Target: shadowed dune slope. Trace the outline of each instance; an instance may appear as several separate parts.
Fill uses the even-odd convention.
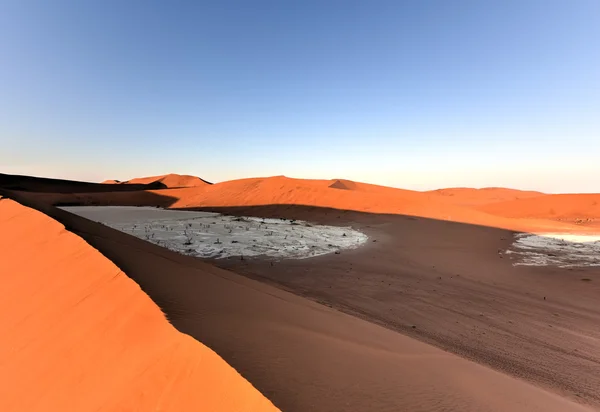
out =
[[[357,186],[355,182],[341,179],[337,179],[327,187],[345,190],[357,190]]]
[[[182,411],[273,411],[275,407],[214,352],[194,339],[179,332],[169,324],[161,311],[139,287],[111,262],[79,237],[65,230],[64,226],[41,213],[0,196],[0,333],[0,410],[5,411]]]
[[[198,177],[188,175],[168,174],[167,175],[153,176],[149,177],[135,178],[124,182],[120,182],[115,180],[105,182],[105,183],[120,184],[144,184],[161,183],[167,188],[196,187],[204,186],[211,184]]]
[[[400,411],[489,411],[566,412],[591,410],[559,396],[366,321],[331,309],[306,299],[205,263],[197,259],[175,253],[131,236],[52,207],[36,205],[42,210],[88,241],[125,271],[164,311],[178,329],[193,336],[216,351],[286,412],[369,411],[393,412]],[[133,340],[152,331],[131,331]],[[123,366],[111,365],[113,373],[128,365],[126,357]],[[183,408],[179,410],[215,410],[208,408]],[[29,309],[12,304],[10,308],[24,311]],[[126,318],[131,309],[116,312]],[[176,390],[176,382],[168,388]]]
[[[65,194],[78,193],[119,192],[155,189],[161,189],[167,186],[158,182],[150,184],[118,185],[109,185],[98,183],[83,182],[59,179],[17,175],[0,174],[0,188],[29,192],[48,193],[61,193]]]
[[[569,221],[585,220],[587,219],[596,220],[600,219],[600,194],[559,194],[555,195],[547,195],[540,198],[522,199],[491,204],[480,207],[480,210],[490,214],[507,217],[516,218],[526,218],[551,219]]]

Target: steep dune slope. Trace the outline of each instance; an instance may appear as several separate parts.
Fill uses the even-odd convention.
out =
[[[189,175],[167,174],[168,175],[153,176],[149,177],[135,178],[124,182],[112,181],[107,181],[104,183],[121,184],[144,184],[161,183],[165,188],[199,187],[210,184],[199,177]]]
[[[64,226],[41,213],[5,198],[0,197],[0,323],[0,411],[79,411],[150,410],[173,411],[196,410],[227,411],[265,411],[276,410],[273,405],[210,349],[172,327],[158,308],[139,287],[112,263],[79,237],[65,230]]]
[[[164,188],[167,187],[159,182],[151,184],[113,185],[59,179],[17,175],[4,174],[0,173],[0,188],[13,190],[42,193],[61,193],[65,194],[78,193],[87,193],[133,191]]]
[[[490,187],[490,188],[475,189],[471,188],[447,188],[424,192],[432,195],[434,200],[441,201],[463,206],[478,206],[505,201],[509,201],[521,199],[536,198],[544,195],[543,193],[534,191],[523,191],[514,189]]]
[[[399,196],[397,195],[412,196],[421,196],[421,193],[416,191],[385,186],[366,183],[342,179],[336,179],[327,182],[329,183],[328,187],[333,188],[356,191],[366,193],[376,193],[382,195],[392,195]],[[306,182],[311,182],[311,180],[301,179],[291,179],[294,180],[303,180]]]

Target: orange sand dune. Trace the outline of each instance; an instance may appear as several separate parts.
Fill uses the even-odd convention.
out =
[[[523,191],[514,189],[490,187],[481,189],[467,188],[447,188],[424,192],[435,196],[434,200],[447,202],[463,206],[479,206],[487,204],[505,201],[539,197],[544,195],[543,193],[534,191]]]
[[[117,184],[121,183],[120,181],[112,179],[108,179],[110,180],[106,180],[100,183],[104,184]]]
[[[342,179],[336,179],[328,181],[328,187],[340,189],[357,191],[365,193],[392,194],[398,195],[403,194],[408,196],[418,194],[419,192],[410,190],[378,185]],[[302,179],[293,179],[296,180],[304,180]]]
[[[0,274],[2,281],[0,292],[0,411],[132,411],[258,411],[277,410],[274,406],[214,352],[190,337],[179,332],[169,324],[160,310],[141,289],[112,263],[79,237],[65,230],[64,226],[41,213],[0,196]]]
[[[564,232],[586,232],[592,229],[568,222],[562,222],[543,216],[509,216],[479,207],[498,199],[533,196],[530,201],[547,196],[536,192],[523,192],[510,189],[495,188],[489,189],[452,189],[429,192],[418,192],[339,179],[322,180],[295,179],[282,176],[242,179],[195,187],[149,190],[124,193],[82,193],[75,190],[71,193],[59,193],[28,194],[28,196],[54,205],[123,205],[156,206],[178,208],[214,208],[271,205],[300,205],[383,214],[398,214],[522,231],[535,232],[559,231]],[[164,184],[158,180],[151,184]]]
[[[596,220],[600,219],[600,194],[558,194],[556,195],[547,195],[539,198],[521,199],[514,201],[501,202],[482,206],[479,210],[495,215],[514,218],[526,218],[547,219],[569,221],[577,221]]]
[[[409,337],[289,293],[168,250],[63,211],[42,205],[41,209],[79,233],[122,266],[157,301],[162,302],[173,323],[214,347],[289,411],[472,411],[583,412],[591,409],[544,390],[430,346]],[[227,374],[201,374],[224,363],[197,342],[195,347],[205,351],[202,359],[193,358],[195,351],[182,343],[180,356],[173,352],[182,336],[173,331],[133,282],[83,241],[38,213],[22,218],[8,214],[6,221],[15,235],[9,243],[0,235],[0,246],[13,256],[2,274],[22,270],[21,276],[9,276],[0,295],[0,324],[14,336],[0,345],[2,357],[8,351],[19,360],[10,361],[0,394],[0,410],[116,410],[247,411],[271,406],[247,384],[238,386]],[[42,251],[34,256],[54,270],[41,275],[36,263],[17,261],[32,249]],[[26,223],[26,228],[39,227],[52,236],[31,237],[29,230],[18,231]],[[224,385],[232,390],[226,395],[221,389]],[[208,404],[220,397],[222,404]],[[206,403],[194,402],[205,395]],[[22,246],[14,248],[15,238]],[[89,376],[90,366],[97,374]],[[107,276],[96,276],[106,270]]]
[[[532,231],[561,230],[566,231],[578,231],[580,227],[566,223],[532,219],[513,219],[503,216],[496,216],[482,211],[452,203],[439,200],[439,195],[360,183],[337,180],[332,181],[297,179],[278,176],[269,178],[258,178],[229,181],[199,188],[151,191],[158,195],[162,194],[177,199],[171,206],[172,208],[225,207],[267,205],[303,205],[382,214],[399,214],[496,227],[515,230]]]
[[[378,185],[364,183],[341,179],[335,179],[327,182],[329,187],[338,189],[358,191],[366,193],[373,193],[393,195],[398,195],[402,193],[406,195],[420,193],[428,195],[427,199],[437,202],[442,202],[455,204],[461,206],[476,206],[503,201],[513,200],[543,196],[545,193],[534,191],[525,191],[507,188],[492,187],[479,189],[471,188],[447,188],[421,192]]]
[[[148,177],[136,178],[123,182],[116,180],[109,180],[102,182],[106,184],[143,184],[162,183],[167,188],[196,187],[207,185],[210,184],[199,177],[187,175],[168,174],[166,175],[154,176]]]

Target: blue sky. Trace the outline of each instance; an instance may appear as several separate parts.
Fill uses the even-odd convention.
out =
[[[310,178],[345,178],[419,190],[453,186],[506,186],[555,192],[600,192],[600,3],[596,0],[316,1],[173,1],[1,0],[0,9],[0,172],[38,175],[96,181],[175,172],[198,175],[212,182],[252,176],[282,175]]]

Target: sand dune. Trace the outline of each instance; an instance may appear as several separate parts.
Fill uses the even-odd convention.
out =
[[[355,182],[346,180],[336,179],[327,187],[345,190],[357,190],[357,186]]]
[[[375,186],[343,180],[304,180],[281,177],[248,179],[201,187],[116,193],[8,193],[24,204],[36,207],[84,238],[138,283],[165,313],[175,327],[213,349],[279,407],[287,411],[396,411],[400,410],[523,411],[591,411],[560,396],[565,395],[597,405],[595,390],[597,358],[595,323],[597,316],[596,283],[582,282],[579,277],[596,280],[594,273],[515,268],[497,252],[510,242],[511,232],[441,221],[376,214],[379,209],[391,213],[449,217],[448,211],[465,220],[478,219],[485,224],[573,229],[580,226],[546,219],[523,219],[493,215],[449,202],[431,200],[440,195]],[[355,251],[297,263],[279,262],[274,265],[236,260],[220,265],[312,298],[320,304],[171,251],[49,206],[53,203],[74,200],[83,204],[138,204],[222,209],[258,216],[287,217],[337,225],[357,225],[377,241]],[[547,391],[397,333],[404,333],[543,386]],[[58,277],[59,285],[44,277],[39,284],[55,296],[74,279]],[[164,400],[183,389],[182,403],[193,396],[185,383],[165,388]],[[94,299],[95,292],[83,301],[100,306],[114,300],[109,295],[113,281],[101,288],[102,304]],[[189,364],[190,349],[164,367],[168,376],[177,365]],[[13,236],[9,242],[0,232],[1,251],[17,256]],[[78,384],[61,361],[56,385],[61,388],[63,369],[69,386]],[[69,345],[90,352],[97,349],[78,335]],[[179,338],[163,338],[174,330],[168,333],[149,331],[156,346]],[[123,363],[127,372],[152,357],[139,357]],[[17,312],[26,318],[30,299],[19,299]],[[121,395],[136,404],[138,386]],[[103,361],[121,354],[110,343]],[[1,304],[13,305],[18,293],[9,292]],[[330,306],[387,327],[385,328],[323,306]],[[5,306],[3,321],[12,322],[12,307]],[[82,262],[78,248],[77,259],[65,252],[65,262]],[[24,381],[13,363],[14,374],[22,379],[9,387],[10,392]],[[147,334],[129,336],[139,347]],[[44,248],[50,242],[32,235]],[[54,336],[78,334],[67,329]],[[7,397],[9,409],[19,399]],[[73,236],[57,223],[64,236]],[[129,301],[117,293],[116,302]],[[89,312],[90,319],[106,318]],[[96,362],[82,363],[93,370]],[[60,353],[52,358],[65,359]]]
[[[571,224],[532,218],[518,220],[490,214],[473,208],[439,200],[437,196],[426,193],[358,183],[345,183],[339,180],[333,182],[316,180],[294,179],[279,176],[270,178],[248,179],[236,180],[188,190],[182,189],[169,191],[168,195],[177,199],[170,207],[176,208],[219,207],[273,205],[302,205],[383,214],[399,214],[444,220],[525,231],[574,231],[582,229]],[[340,186],[344,186],[347,190],[340,190]]]
[[[505,201],[533,198],[544,196],[544,193],[533,191],[523,191],[514,189],[489,187],[491,188],[474,189],[472,188],[447,188],[424,192],[435,195],[435,201],[442,201],[464,206],[478,206]]]
[[[555,195],[547,195],[540,198],[522,199],[491,204],[480,207],[480,210],[490,214],[507,217],[516,218],[530,218],[556,220],[585,223],[587,221],[596,221],[600,220],[600,194],[557,194]]]
[[[116,185],[107,185],[103,184],[48,178],[28,176],[4,174],[0,173],[0,188],[22,191],[41,193],[61,193],[65,194],[82,193],[115,192],[144,190],[165,188],[166,186],[159,182],[148,184]]]
[[[457,190],[462,194],[451,201],[447,201],[448,196],[426,192],[420,192],[341,180],[321,180],[295,179],[282,176],[243,179],[196,187],[125,193],[102,193],[34,194],[32,197],[57,205],[89,205],[158,206],[176,208],[201,208],[206,209],[271,205],[299,205],[382,214],[398,214],[522,231],[541,232],[585,232],[587,228],[568,222],[562,222],[542,217],[530,216],[517,218],[491,213],[486,210],[480,210],[472,205],[497,199],[500,193],[515,195],[515,192],[507,189],[492,190],[490,195],[485,191]],[[535,204],[536,197],[529,199]],[[524,196],[535,196],[534,192]]]
[[[104,184],[142,184],[146,185],[159,183],[168,188],[194,187],[198,187],[211,184],[198,177],[188,175],[168,174],[166,175],[152,176],[148,177],[136,178],[127,181],[109,180],[102,182]]]
[[[173,411],[197,410],[214,411],[269,411],[277,409],[215,353],[192,338],[179,332],[168,323],[160,309],[117,267],[79,237],[65,230],[64,226],[41,213],[0,196],[0,275],[2,281],[0,303],[0,411],[83,411],[150,410]]]
[[[125,270],[163,309],[175,326],[209,345],[285,411],[431,411],[435,410],[488,411],[585,411],[589,409],[541,389],[363,320],[341,313],[305,299],[204,263],[196,259],[180,255],[101,225],[47,206],[38,206],[45,212],[64,223]],[[111,367],[111,345],[102,350],[101,362],[95,363],[102,371],[105,363],[113,373],[123,367],[125,375],[147,352],[140,350],[147,338],[159,345],[168,327],[161,321],[155,333],[153,317],[149,315],[143,319],[150,324],[148,329],[127,328],[130,317],[122,315],[145,306],[130,297],[139,293],[133,283],[128,283],[135,291],[111,297],[115,283],[125,282],[125,277],[114,267],[112,280],[108,285],[93,277],[85,289],[91,291],[98,289],[102,300],[98,301],[93,293],[78,305],[90,305],[90,309],[82,318],[110,320],[102,316],[106,302],[123,304],[124,308],[109,314],[122,322],[115,322],[129,332],[126,339],[118,339],[120,345],[134,339],[138,346],[135,356],[123,349],[119,366]],[[41,297],[60,296],[55,293],[81,277],[78,271],[79,278],[46,277],[40,283]],[[15,307],[18,313],[31,314],[31,301],[20,299],[12,292],[4,312],[10,322]],[[193,373],[181,373],[179,381],[162,389],[172,394],[183,388],[196,388]],[[87,345],[97,346],[86,341],[95,331],[69,330],[67,316],[64,325],[65,340],[79,333],[78,341],[86,351]],[[194,408],[195,404],[184,404],[191,398],[189,394],[178,402],[179,410],[222,410]],[[52,356],[42,362],[56,362],[57,371],[65,370],[65,356]],[[33,344],[28,353],[47,356],[50,352]],[[164,367],[176,368],[182,359],[172,356]],[[131,387],[125,386],[127,392],[119,394],[133,403]],[[45,332],[38,323],[30,331],[30,336]],[[17,380],[11,388],[32,387]],[[64,338],[58,332],[50,350]],[[67,260],[85,263],[85,255],[76,260],[69,254]],[[78,345],[73,345],[73,355],[72,361],[77,361]],[[76,239],[76,245],[83,241],[63,231],[63,236]],[[26,341],[27,335],[16,333],[16,338]],[[44,312],[41,316],[50,321],[55,318]],[[26,280],[25,290],[30,291],[32,281]],[[119,374],[111,384],[122,384]],[[86,381],[84,372],[80,370],[77,377]],[[101,323],[108,329],[113,322]],[[154,392],[143,392],[152,399]],[[71,399],[72,405],[80,399]],[[202,381],[201,388],[209,385]],[[164,397],[175,402],[174,397]]]

